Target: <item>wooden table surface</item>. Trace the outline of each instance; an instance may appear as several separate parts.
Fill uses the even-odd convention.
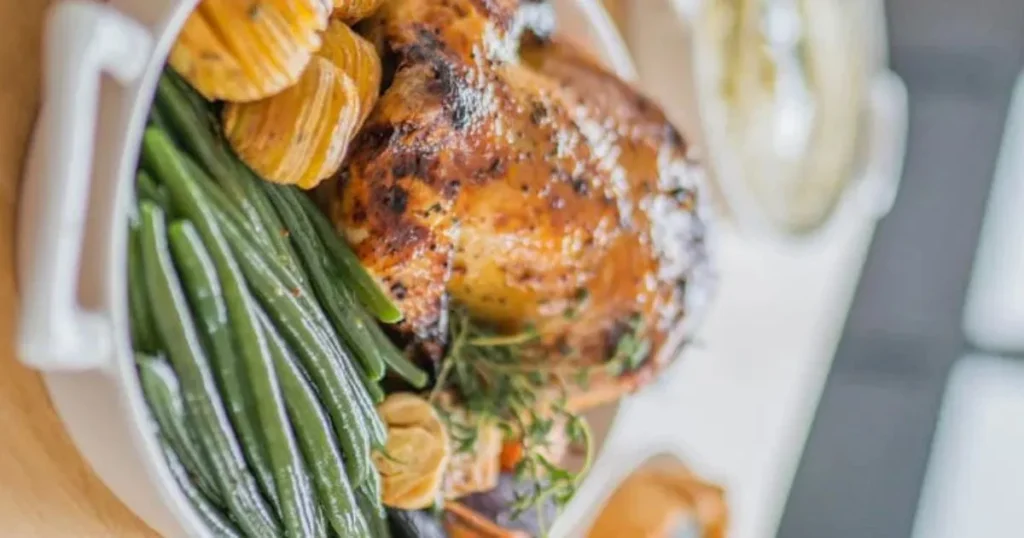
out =
[[[0,0],[0,151],[0,537],[125,537],[154,536],[153,532],[128,511],[99,480],[78,454],[53,410],[39,375],[21,366],[15,355],[13,342],[17,307],[14,268],[14,228],[18,185],[29,135],[38,106],[40,44],[43,15],[50,0]]]

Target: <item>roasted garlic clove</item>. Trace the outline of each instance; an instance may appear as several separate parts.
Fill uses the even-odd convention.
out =
[[[378,412],[388,428],[388,439],[383,451],[375,453],[373,457],[375,465],[381,476],[383,503],[387,506],[408,510],[422,509],[431,505],[437,499],[450,455],[450,446],[447,432],[440,418],[430,403],[414,394],[398,393],[389,396],[378,408]]]
[[[224,132],[234,150],[245,163],[267,180],[283,184],[294,184],[305,189],[313,188],[323,179],[333,174],[340,167],[349,143],[357,129],[361,110],[357,89],[351,79],[327,60],[315,55],[297,83],[276,95],[252,103],[228,103],[224,109]]]
[[[359,92],[362,110],[360,118],[365,119],[372,109],[379,95],[382,75],[381,60],[373,44],[355,32],[346,24],[337,20],[332,20],[322,37],[323,43],[318,55],[330,61],[352,78]]]
[[[384,0],[334,0],[334,16],[347,23],[352,24],[373,14],[380,6]]]
[[[329,14],[323,0],[202,0],[186,22],[170,54],[169,63],[208,99],[243,102],[257,100],[274,94],[295,83],[320,45],[319,32],[326,28]]]

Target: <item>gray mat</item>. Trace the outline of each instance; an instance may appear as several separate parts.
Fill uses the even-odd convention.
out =
[[[872,245],[778,532],[779,538],[907,538],[911,532],[942,393],[950,367],[964,352],[965,342],[961,330],[961,310],[1013,85],[1024,59],[1024,0],[889,0],[888,7],[892,67],[905,79],[910,91],[910,139],[901,190],[893,211],[881,224]]]

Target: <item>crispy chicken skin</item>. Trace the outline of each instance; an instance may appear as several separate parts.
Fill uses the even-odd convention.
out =
[[[513,332],[528,325],[540,331],[547,361],[592,365],[609,359],[619,339],[637,323],[656,351],[671,330],[690,315],[709,284],[700,167],[687,159],[687,145],[654,104],[570,45],[544,37],[550,30],[550,13],[543,3],[513,0],[391,0],[369,23],[369,30],[395,68],[394,77],[352,147],[347,164],[328,194],[330,215],[366,265],[402,307],[406,317],[403,328],[419,342],[438,351],[443,346],[449,300],[464,306],[472,316]]]

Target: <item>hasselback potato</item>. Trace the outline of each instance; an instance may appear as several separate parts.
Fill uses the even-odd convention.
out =
[[[351,78],[321,57],[315,55],[295,85],[272,97],[251,103],[229,103],[224,110],[224,127],[225,133],[235,152],[252,168],[264,178],[277,183],[294,184],[306,189],[314,187],[322,179],[334,173],[341,164],[349,142],[357,128],[361,112],[358,91]]]
[[[384,0],[333,0],[334,8],[334,17],[351,24],[369,16],[378,9]]]
[[[382,75],[381,60],[373,44],[355,32],[346,24],[337,20],[332,20],[323,36],[323,44],[318,54],[328,60],[351,77],[358,90],[362,109],[360,118],[364,120],[373,107],[379,95]]]
[[[212,100],[251,101],[272,95],[295,83],[320,45],[319,32],[326,28],[329,12],[322,0],[203,0],[186,22],[169,58],[170,64],[207,98]]]

